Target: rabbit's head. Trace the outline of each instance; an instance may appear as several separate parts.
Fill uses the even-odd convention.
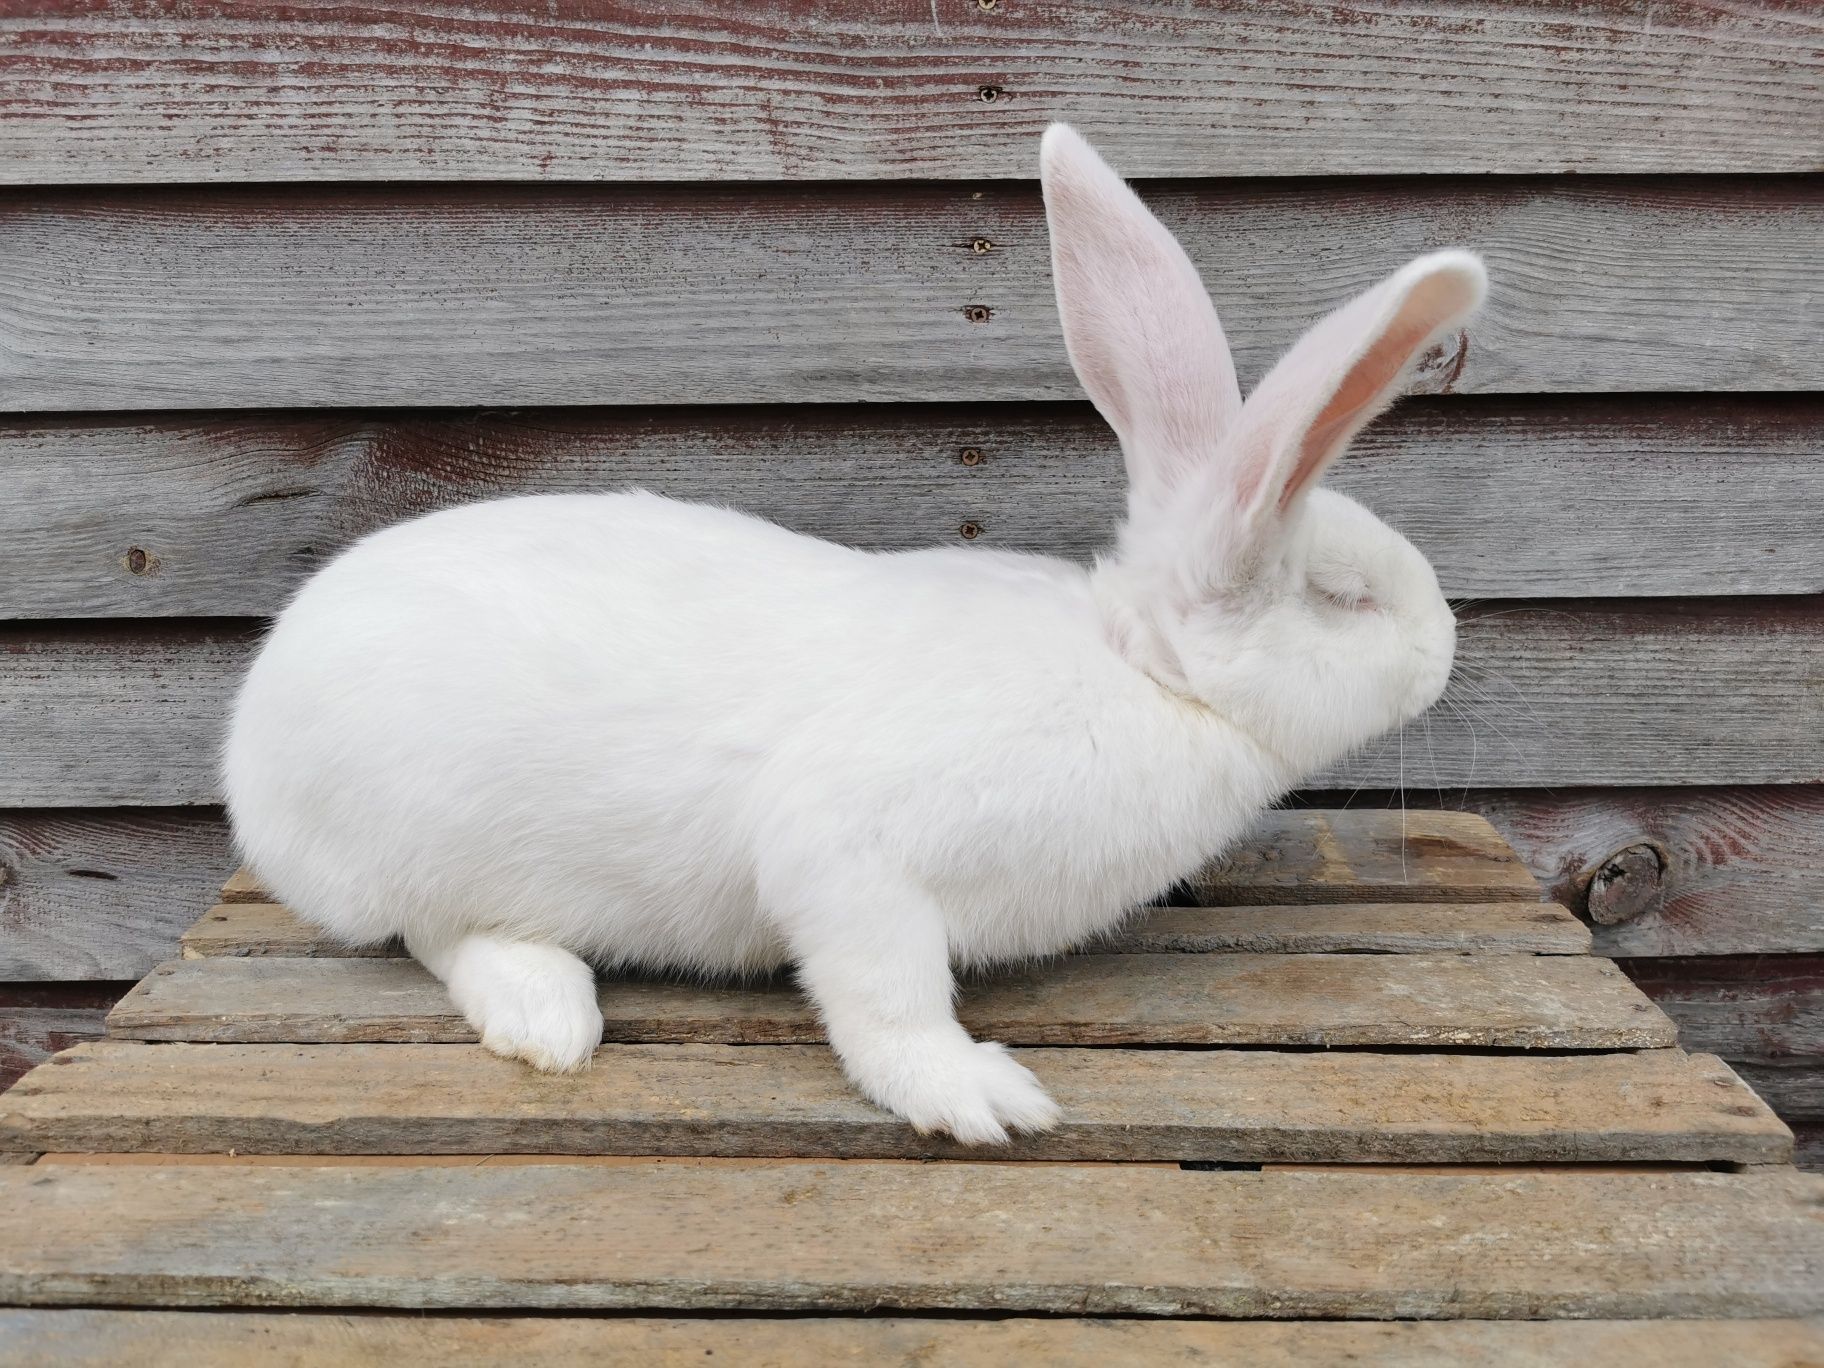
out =
[[[1350,498],[1316,486],[1353,436],[1396,397],[1414,358],[1473,313],[1487,289],[1484,268],[1469,252],[1447,251],[1420,257],[1311,327],[1243,402],[1219,319],[1194,267],[1173,237],[1079,135],[1058,124],[1045,135],[1041,160],[1058,302],[1071,361],[1089,396],[1120,438],[1129,478],[1128,511],[1116,548],[1097,567],[1094,585],[1111,640],[1126,658],[1169,690],[1202,703],[1236,725],[1298,775],[1310,774],[1427,709],[1445,689],[1454,650],[1455,624],[1429,563],[1408,541]]]

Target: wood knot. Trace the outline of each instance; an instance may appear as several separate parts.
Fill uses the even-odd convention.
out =
[[[1654,843],[1642,842],[1617,850],[1602,861],[1581,880],[1586,914],[1597,925],[1608,926],[1629,922],[1650,911],[1659,911],[1664,899],[1664,875],[1667,863],[1666,852]]]
[[[129,547],[120,563],[132,574],[136,576],[155,575],[159,570],[162,564],[155,555],[138,546]]]
[[[1453,392],[1466,364],[1469,348],[1467,331],[1459,330],[1455,337],[1447,340],[1423,353],[1416,364],[1407,390],[1407,394],[1447,394]]]

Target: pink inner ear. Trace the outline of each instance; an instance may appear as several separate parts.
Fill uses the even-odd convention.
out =
[[[1316,480],[1356,433],[1396,398],[1393,387],[1425,341],[1447,320],[1471,307],[1480,284],[1455,271],[1445,270],[1426,276],[1410,288],[1393,318],[1371,339],[1302,434],[1294,467],[1281,490],[1277,506],[1282,512]],[[1314,356],[1289,379],[1321,385],[1323,366]],[[1353,305],[1337,313],[1313,330],[1314,339],[1349,320]],[[1303,342],[1294,352],[1306,351]]]
[[[1171,234],[1087,144],[1068,129],[1056,128],[1047,136],[1042,172],[1060,317],[1071,361],[1087,393],[1121,438],[1133,492],[1146,501],[1163,499],[1205,464],[1238,415],[1242,403],[1229,351],[1213,306],[1191,262]]]

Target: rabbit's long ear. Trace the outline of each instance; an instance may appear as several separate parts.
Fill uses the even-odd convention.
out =
[[[1253,518],[1284,513],[1342,452],[1355,434],[1393,401],[1413,360],[1442,334],[1464,322],[1483,301],[1488,280],[1480,259],[1465,251],[1441,251],[1417,259],[1314,325],[1279,361],[1247,399],[1224,456],[1233,463],[1236,502]]]
[[[1085,390],[1122,442],[1132,494],[1147,502],[1165,499],[1194,468],[1207,467],[1240,412],[1240,396],[1230,353],[1215,310],[1197,272],[1176,240],[1079,134],[1064,124],[1053,124],[1041,146],[1041,177],[1050,231],[1055,289],[1070,359]]]

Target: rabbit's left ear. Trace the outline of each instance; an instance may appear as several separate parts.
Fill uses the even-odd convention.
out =
[[[1313,485],[1358,431],[1397,398],[1408,368],[1426,346],[1466,320],[1481,305],[1488,283],[1481,260],[1469,252],[1452,250],[1420,257],[1317,323],[1299,339],[1250,394],[1230,438],[1224,460],[1230,464],[1236,501],[1252,520],[1272,521]]]
[[[1194,469],[1207,468],[1240,410],[1240,396],[1230,353],[1214,307],[1196,271],[1177,241],[1082,137],[1065,124],[1053,124],[1041,145],[1041,177],[1050,232],[1057,301],[1071,363],[1089,396],[1121,440],[1133,497],[1156,505],[1165,501]]]

